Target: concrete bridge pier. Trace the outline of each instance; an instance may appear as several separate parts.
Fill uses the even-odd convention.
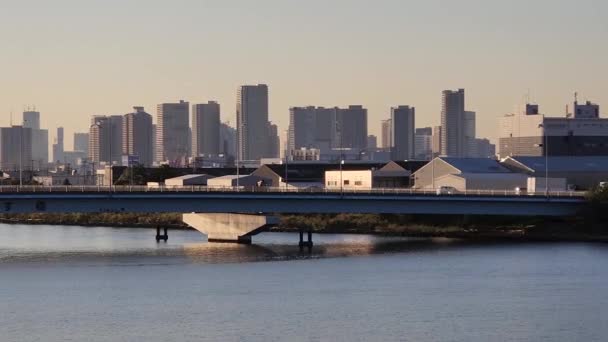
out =
[[[182,221],[207,236],[209,242],[221,242],[234,243],[251,244],[251,236],[256,235],[267,228],[278,224],[278,218],[274,216],[228,213],[192,213],[188,214],[183,214]]]

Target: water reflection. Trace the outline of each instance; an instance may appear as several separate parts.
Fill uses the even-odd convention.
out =
[[[171,231],[168,243],[156,243],[153,238],[154,231],[146,229],[111,228],[103,227],[33,226],[21,225],[0,225],[0,264],[20,263],[22,262],[47,264],[64,262],[72,264],[99,265],[144,265],[196,263],[233,263],[294,260],[360,256],[388,253],[410,253],[444,248],[463,244],[459,241],[447,239],[396,238],[362,235],[313,234],[314,248],[298,247],[298,233],[263,233],[254,237],[254,245],[244,245],[206,242],[204,236],[195,231]]]

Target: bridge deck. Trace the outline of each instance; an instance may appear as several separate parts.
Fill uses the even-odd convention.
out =
[[[203,187],[153,188],[133,186],[113,187],[61,186],[57,187],[0,187],[0,211],[8,213],[55,212],[143,212],[254,213],[385,213],[408,214],[460,214],[483,215],[536,215],[559,216],[575,215],[585,202],[582,192],[557,192],[520,195],[507,191],[471,191],[454,194],[439,194],[433,191],[423,191],[411,189],[368,189],[364,191],[317,189],[251,188],[211,188]]]

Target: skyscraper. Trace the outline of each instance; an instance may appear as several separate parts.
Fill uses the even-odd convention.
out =
[[[74,133],[73,144],[73,150],[75,151],[79,151],[88,152],[89,137],[89,133]]]
[[[415,131],[415,159],[422,160],[430,160],[432,157],[432,143],[433,131],[431,127],[426,127],[422,128],[417,128]]]
[[[290,121],[288,133],[288,149],[293,150],[303,148],[314,148],[318,149],[323,153],[330,150],[336,133],[336,116],[337,108],[310,107],[294,107],[290,108]]]
[[[465,149],[464,153],[466,157],[474,157],[478,155],[477,151],[476,130],[476,113],[473,111],[464,111],[464,129]]]
[[[435,126],[433,127],[432,138],[432,159],[441,155],[442,139],[442,126]]]
[[[392,127],[391,119],[386,119],[388,120],[382,120],[381,125],[381,133],[382,145],[381,147],[388,151],[389,151],[392,146],[392,135],[391,131]]]
[[[31,129],[31,134],[32,158],[35,169],[40,169],[48,163],[49,157],[48,149],[49,145],[48,130],[44,129],[40,129],[40,113],[36,111],[25,111],[23,114],[23,127]]]
[[[140,165],[147,166],[151,166],[153,162],[153,135],[152,116],[144,111],[144,107],[133,107],[135,112],[126,114],[123,119],[123,124],[122,131],[123,135],[122,140],[122,151],[123,155],[136,156]]]
[[[268,154],[267,154],[269,158],[275,158],[279,157],[280,153],[280,139],[278,133],[278,128],[276,124],[272,124],[270,121],[268,124],[268,133],[269,141]]]
[[[265,157],[269,157],[270,144],[268,124],[269,120],[268,103],[268,86],[264,84],[246,85],[240,87],[237,92],[237,106],[236,110],[237,124],[237,152],[239,160],[258,160]]]
[[[41,112],[28,110],[23,112],[23,127],[34,129],[40,129],[40,113]]]
[[[159,162],[168,162],[173,165],[180,166],[184,166],[190,150],[189,137],[190,133],[189,122],[189,103],[182,100],[178,103],[165,103],[157,105],[157,121],[156,144],[156,160]]]
[[[465,92],[463,88],[456,91],[446,90],[442,92],[442,101],[441,124],[442,128],[441,151],[441,155],[452,157],[463,157],[466,155],[464,114],[465,110]]]
[[[368,135],[367,142],[367,146],[368,150],[372,151],[377,149],[377,136],[375,135]]]
[[[392,126],[391,130],[392,134],[392,141],[391,158],[394,160],[403,160],[414,159],[415,155],[415,108],[407,106],[399,106],[391,108],[391,120]]]
[[[220,105],[216,102],[210,101],[205,104],[196,104],[192,105],[192,154],[194,157],[202,155],[216,155],[220,154]]]
[[[55,142],[52,147],[53,157],[53,162],[63,162],[64,144],[64,128],[62,127],[58,127],[55,139]]]
[[[9,170],[30,170],[34,168],[32,164],[32,140],[31,133],[33,129],[21,126],[14,126],[10,127],[4,127],[0,128],[0,170],[6,171]]]
[[[221,123],[220,128],[220,153],[230,156],[234,157],[236,153],[236,129],[231,126],[227,123]]]
[[[338,142],[334,147],[343,148],[348,148],[356,150],[365,150],[367,146],[367,137],[368,133],[367,126],[367,109],[366,109],[359,105],[352,105],[347,108],[338,108],[336,114]]]
[[[89,133],[89,151],[88,155],[92,162],[97,163],[104,162],[108,164],[120,164],[122,159],[123,121],[123,116],[119,115],[105,116],[96,115],[92,117]]]

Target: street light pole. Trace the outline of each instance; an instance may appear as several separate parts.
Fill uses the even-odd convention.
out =
[[[20,127],[20,141],[19,146],[20,144],[19,159],[19,185],[22,186],[23,186],[22,172],[23,166],[22,168],[23,150],[23,123]]]
[[[546,124],[544,122],[538,125],[539,128],[543,128],[543,143],[538,145],[543,147],[544,151],[545,159],[545,195],[548,199],[549,195],[549,183],[548,179],[549,165],[548,166],[549,160],[548,158],[549,154],[548,141],[548,137],[546,128]]]

